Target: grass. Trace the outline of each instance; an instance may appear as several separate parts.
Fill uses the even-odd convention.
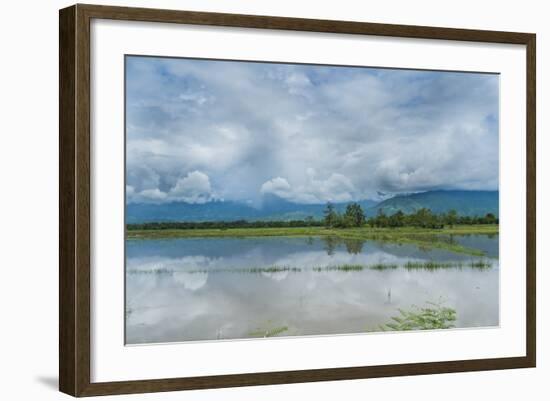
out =
[[[170,275],[174,273],[174,270],[165,268],[157,268],[153,269],[133,269],[127,270],[127,274],[156,274],[160,275],[162,274],[166,274]]]
[[[487,269],[493,266],[488,260],[479,259],[481,260],[471,261],[466,263],[458,262],[444,262],[430,261],[424,262],[410,261],[405,263],[403,267],[409,270],[419,269],[430,270],[435,270],[445,268],[456,268],[469,267],[479,269]]]
[[[127,271],[128,274],[163,274],[186,273],[194,274],[195,273],[220,273],[224,272],[235,273],[266,273],[289,272],[300,272],[303,270],[297,267],[277,266],[269,266],[265,267],[250,267],[248,268],[232,267],[215,268],[205,269],[178,270],[170,269],[132,269]]]
[[[273,228],[239,228],[217,229],[176,229],[154,230],[131,230],[127,231],[128,238],[170,238],[174,237],[178,238],[183,237],[248,237],[271,236],[323,236],[327,235],[345,238],[360,238],[370,239],[370,236],[375,235],[381,237],[393,238],[397,236],[408,235],[424,235],[428,234],[435,235],[498,234],[499,230],[499,225],[458,225],[453,227],[446,227],[442,229],[428,229],[411,227],[389,228],[372,228],[367,226],[359,228],[333,229],[322,227],[295,227]]]
[[[296,273],[309,270],[316,272],[338,271],[343,272],[356,272],[366,270],[374,270],[381,271],[402,268],[409,270],[431,270],[461,268],[487,269],[492,267],[491,261],[483,259],[464,262],[448,262],[426,261],[409,261],[401,265],[393,263],[378,263],[366,265],[356,264],[351,264],[320,266],[316,266],[309,268],[303,268],[288,266],[247,267],[249,268],[231,267],[202,269],[184,270],[157,269],[143,270],[128,270],[128,274],[172,274],[177,272],[188,273],[267,273],[290,272]]]
[[[391,317],[392,322],[386,324],[380,327],[381,331],[386,331],[390,330],[395,331],[420,330],[448,329],[454,327],[454,323],[457,319],[455,310],[449,307],[445,307],[440,303],[426,302],[427,306],[421,308],[414,306],[409,310],[398,309],[399,315]]]
[[[474,268],[481,269],[485,269],[491,267],[491,265],[489,262],[482,260],[478,260],[480,261],[472,261],[469,263],[469,267]]]
[[[342,265],[333,266],[317,267],[313,267],[312,270],[318,272],[335,270],[348,272],[349,271],[360,271],[364,270],[366,266],[362,265],[346,264]]]
[[[288,331],[288,327],[286,326],[280,326],[282,327],[277,327],[265,330],[261,329],[259,329],[255,331],[249,333],[250,336],[255,337],[263,337],[265,338],[270,337],[274,337],[287,331]]]
[[[376,264],[369,265],[349,264],[339,265],[320,267],[313,267],[312,270],[316,272],[331,271],[336,271],[351,272],[362,271],[366,269],[377,270],[397,269],[400,266],[396,264],[388,264],[378,263]]]
[[[128,230],[127,239],[153,239],[231,237],[237,238],[256,237],[333,237],[352,240],[372,240],[402,244],[412,244],[425,249],[440,249],[475,256],[483,256],[484,252],[478,249],[463,246],[453,241],[450,236],[455,235],[470,235],[475,234],[492,235],[499,234],[499,225],[460,225],[452,227],[446,227],[442,229],[428,229],[409,227],[393,228],[374,228],[368,227],[341,229],[331,229],[323,227],[298,227],[276,228],[241,228],[219,229],[200,229]]]

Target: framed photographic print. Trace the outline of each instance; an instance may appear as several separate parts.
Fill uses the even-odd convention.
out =
[[[85,396],[531,367],[535,367],[535,34],[86,5],[76,5],[60,11],[60,391],[76,396]]]

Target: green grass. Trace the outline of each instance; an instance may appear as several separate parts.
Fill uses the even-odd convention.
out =
[[[455,235],[478,234],[498,234],[499,230],[499,225],[460,225],[452,227],[446,227],[442,229],[428,229],[411,227],[389,228],[373,228],[369,227],[338,229],[334,228],[333,229],[322,227],[296,227],[274,228],[240,228],[218,229],[187,229],[143,230],[131,230],[127,231],[128,238],[142,238],[219,237],[250,237],[273,236],[333,236],[345,238],[369,239],[373,236],[384,238],[392,238],[410,235]]]
[[[246,268],[236,267],[226,267],[218,268],[200,269],[180,270],[161,268],[163,269],[132,269],[127,271],[127,273],[132,275],[145,274],[163,274],[186,273],[194,274],[199,273],[221,273],[225,272],[234,273],[266,273],[289,272],[301,272],[303,268],[282,266],[268,266],[266,267],[250,267]]]
[[[414,306],[409,310],[398,309],[399,315],[391,317],[391,322],[379,327],[383,331],[429,330],[440,329],[448,329],[454,327],[454,323],[457,319],[456,312],[453,308],[445,307],[440,303],[426,302],[427,306],[421,308]]]
[[[366,267],[362,265],[343,264],[345,265],[331,266],[329,266],[325,269],[330,270],[335,270],[348,272],[349,271],[360,271],[362,270]]]
[[[409,227],[393,228],[374,228],[368,227],[341,229],[332,229],[321,227],[258,228],[203,229],[155,230],[133,230],[127,231],[127,239],[205,238],[216,237],[233,237],[237,238],[256,237],[333,237],[352,240],[371,240],[403,244],[412,244],[425,249],[440,249],[475,256],[483,256],[484,252],[478,249],[466,247],[452,241],[450,235],[470,235],[475,234],[494,235],[499,233],[499,225],[460,225],[452,227],[446,227],[442,229],[428,229]]]
[[[471,268],[481,269],[485,269],[491,267],[491,264],[488,262],[484,260],[481,260],[477,261],[472,261],[467,265]]]
[[[391,264],[377,263],[378,264],[370,265],[369,267],[370,269],[375,270],[381,271],[386,270],[395,269],[399,268],[399,265],[395,264]]]
[[[315,272],[332,271],[344,271],[346,272],[361,271],[369,267],[365,265],[361,265],[343,264],[345,265],[328,266],[316,267],[312,267],[311,270]]]
[[[138,274],[153,274],[160,275],[165,274],[170,275],[174,273],[174,270],[165,268],[159,268],[155,269],[133,269],[127,270],[127,274],[133,274],[131,275]]]
[[[338,265],[319,267],[313,267],[312,270],[316,272],[331,271],[336,271],[351,272],[362,271],[366,269],[377,270],[381,270],[379,271],[390,269],[395,269],[400,266],[396,264],[387,264],[379,263],[377,264],[368,265],[350,264]]]
[[[255,331],[249,333],[249,336],[256,337],[274,337],[287,331],[288,331],[288,327],[286,326],[280,326],[282,327],[277,327],[265,330],[261,329],[259,329]]]
[[[357,272],[365,270],[375,270],[380,271],[397,269],[401,267],[410,270],[428,270],[473,268],[474,269],[487,269],[492,267],[491,262],[484,259],[461,262],[414,261],[409,261],[401,265],[393,263],[378,263],[366,265],[356,264],[351,264],[320,266],[316,266],[309,268],[304,268],[288,266],[245,267],[247,268],[235,267],[229,267],[202,269],[179,270],[161,269],[139,270],[128,270],[127,274],[173,274],[178,272],[191,274],[198,273],[267,273],[290,272],[296,273],[309,270],[320,273],[321,272],[335,271],[346,272]]]
[[[414,262],[410,261],[405,263],[403,267],[409,270],[419,269],[430,270],[435,270],[445,268],[459,268],[468,267],[478,269],[487,269],[493,266],[488,260],[479,259],[481,260],[473,260],[469,262],[439,262],[435,261],[419,262]]]

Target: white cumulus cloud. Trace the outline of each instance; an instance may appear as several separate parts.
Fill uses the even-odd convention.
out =
[[[202,172],[195,170],[176,180],[175,184],[165,192],[157,188],[149,188],[136,191],[134,187],[130,185],[126,185],[126,195],[129,203],[160,203],[168,201],[182,201],[188,203],[204,203],[216,199],[208,175]]]
[[[276,177],[262,184],[261,189],[261,193],[264,194],[270,193],[285,198],[289,198],[292,194],[292,190],[290,185],[286,179],[281,177]]]
[[[204,203],[212,199],[212,189],[208,175],[205,174],[199,171],[194,171],[189,173],[184,177],[177,180],[176,184],[170,189],[169,195],[172,200],[183,201],[189,203]]]
[[[309,167],[306,171],[307,176],[306,183],[292,187],[286,178],[277,177],[267,181],[261,186],[261,194],[273,194],[290,201],[310,204],[323,203],[328,201],[333,202],[344,202],[353,200],[356,196],[357,191],[350,179],[339,173],[334,173],[324,180],[315,178],[315,170]]]

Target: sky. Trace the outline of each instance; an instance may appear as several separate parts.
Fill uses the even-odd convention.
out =
[[[381,196],[441,189],[498,190],[499,142],[498,135],[499,75],[491,74],[251,62],[126,56],[126,190],[128,203],[161,203],[180,201],[194,204],[223,200],[240,201],[259,206],[265,194],[273,194],[292,202],[309,204],[377,199]]]

